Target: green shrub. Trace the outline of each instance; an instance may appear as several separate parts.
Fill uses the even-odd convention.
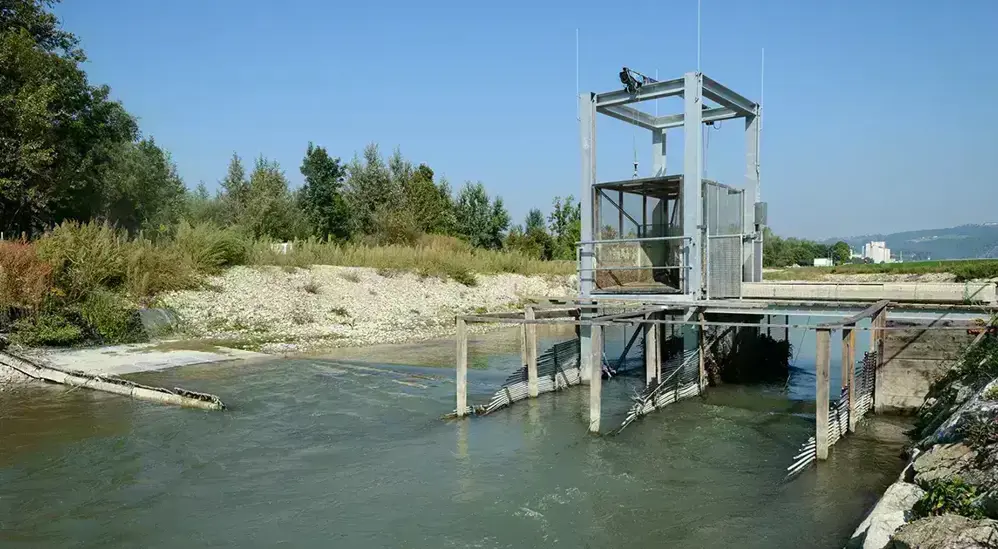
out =
[[[250,255],[250,247],[249,240],[234,228],[221,228],[209,223],[203,223],[192,225],[183,221],[179,226],[175,238],[175,243],[180,252],[191,264],[198,271],[210,274],[216,274],[226,267],[245,264],[248,260]]]
[[[474,273],[459,265],[451,264],[447,264],[441,267],[448,277],[461,284],[471,287],[477,286],[478,281]]]
[[[39,257],[49,262],[52,267],[55,285],[62,290],[71,302],[80,299],[94,289],[101,287],[116,288],[125,280],[125,263],[122,247],[125,242],[125,237],[107,223],[90,222],[82,223],[66,221],[43,235],[35,244]]]
[[[23,318],[15,322],[11,334],[12,342],[29,347],[44,346],[69,346],[81,343],[84,339],[84,334],[80,327],[72,323],[66,318],[59,315],[48,313]]]
[[[147,340],[140,321],[136,307],[128,300],[119,294],[103,289],[99,289],[89,293],[80,306],[80,313],[83,319],[104,344],[132,343]]]
[[[175,245],[155,245],[150,240],[141,239],[129,242],[124,251],[126,266],[125,287],[134,298],[147,298],[163,292],[194,288],[198,285],[199,279],[189,261]]]
[[[914,506],[913,511],[918,518],[948,514],[957,514],[973,519],[985,518],[983,510],[977,503],[978,495],[977,487],[967,484],[959,477],[953,477],[952,479],[931,481],[921,487],[927,491]]]

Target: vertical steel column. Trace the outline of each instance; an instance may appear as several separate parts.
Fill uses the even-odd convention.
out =
[[[581,167],[581,241],[589,241],[594,240],[593,226],[595,170],[595,122],[596,116],[595,95],[588,93],[579,96]],[[579,266],[580,298],[589,298],[595,284],[594,258],[594,245],[581,245]],[[587,381],[589,377],[592,349],[591,326],[583,324],[580,328],[580,364],[582,381]],[[581,309],[580,318],[584,320],[592,317],[590,309]]]
[[[528,396],[532,398],[538,396],[539,390],[537,363],[537,324],[525,324],[526,332],[526,365],[528,377]],[[528,305],[525,309],[524,319],[532,322],[535,318],[535,312],[534,307]]]
[[[702,286],[702,238],[703,222],[702,191],[702,73],[690,73],[684,74],[684,153],[682,197],[683,232],[686,248],[685,293],[695,299],[701,299],[703,295]]]
[[[463,318],[457,317],[456,323],[456,417],[462,417],[467,415],[467,377],[468,355],[468,344],[466,326],[466,322]]]
[[[756,254],[757,248],[756,243],[761,240],[761,235],[756,234],[762,229],[755,224],[755,203],[759,201],[759,179],[760,173],[759,156],[759,116],[747,116],[745,122],[746,162],[744,191],[743,198],[743,232],[746,236],[743,240],[743,280],[749,282],[756,282],[761,281],[761,272],[757,272],[756,265],[762,263],[757,261]]]
[[[666,175],[666,130],[662,130],[652,131],[652,175],[660,177]]]
[[[817,459],[824,460],[828,458],[829,449],[828,440],[829,418],[829,387],[830,379],[829,375],[830,359],[830,329],[818,329],[816,333],[817,339],[816,370],[816,429],[815,434]]]

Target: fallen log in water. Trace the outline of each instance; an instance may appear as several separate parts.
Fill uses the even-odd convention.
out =
[[[90,374],[82,372],[62,369],[40,364],[8,352],[0,352],[0,363],[35,379],[77,387],[101,391],[168,404],[211,410],[222,410],[226,407],[217,396],[179,388],[169,389],[138,384],[115,376]]]

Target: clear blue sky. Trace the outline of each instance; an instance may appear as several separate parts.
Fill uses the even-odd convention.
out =
[[[622,64],[666,79],[696,68],[696,1],[455,2],[332,2],[317,0],[175,0],[167,3],[126,0],[68,0],[56,9],[66,28],[82,38],[92,82],[106,83],[140,121],[141,130],[169,150],[189,187],[203,180],[214,189],[233,151],[250,160],[261,153],[280,162],[294,185],[300,184],[299,161],[310,139],[346,160],[374,141],[387,153],[397,146],[414,162],[426,162],[455,186],[476,179],[504,198],[517,223],[531,206],[548,210],[553,196],[580,193],[575,90],[575,28],[581,31],[581,90],[606,91],[619,88],[617,74]],[[779,234],[820,237],[938,227],[998,220],[998,1],[840,0],[835,2],[702,0],[702,68],[706,74],[758,101],[760,50],[766,48],[762,196],[770,205],[770,223]],[[630,177],[633,142],[637,141],[642,169],[649,169],[650,135],[601,116],[598,171],[602,180]],[[741,186],[744,171],[743,126],[734,120],[711,132],[707,157],[709,178]],[[680,133],[671,134],[669,172],[680,171]],[[678,100],[661,101],[659,113],[678,112]]]

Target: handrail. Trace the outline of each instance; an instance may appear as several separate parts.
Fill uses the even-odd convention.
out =
[[[576,246],[590,245],[595,244],[619,243],[634,242],[660,241],[675,240],[687,240],[693,238],[690,236],[665,236],[661,237],[648,237],[634,238],[612,239],[581,241],[576,242]]]

